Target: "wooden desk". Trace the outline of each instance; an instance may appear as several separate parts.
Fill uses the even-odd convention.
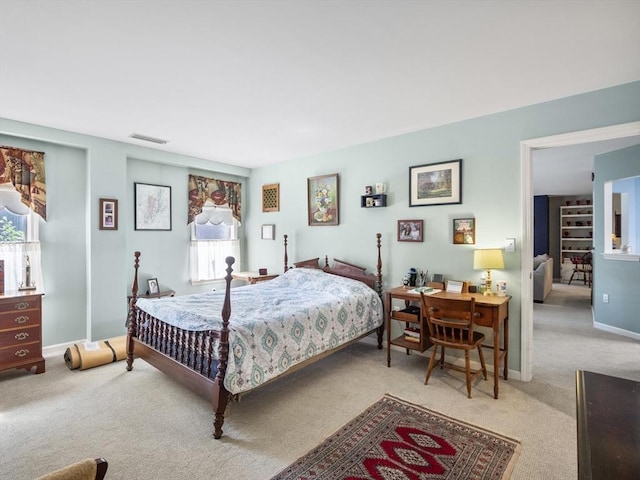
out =
[[[578,447],[578,478],[582,480],[609,479],[623,480],[640,479],[640,402],[640,382],[596,373],[577,370],[576,375],[577,437]]]
[[[493,349],[494,369],[494,398],[498,399],[499,391],[499,374],[500,360],[503,359],[503,376],[506,381],[508,377],[508,341],[509,337],[508,320],[508,306],[511,296],[486,296],[476,293],[455,294],[444,292],[440,292],[431,295],[440,298],[463,299],[475,298],[476,304],[476,312],[480,314],[475,320],[475,325],[493,328],[493,345],[483,345],[483,347]],[[390,348],[392,343],[390,331],[390,320],[399,320],[393,310],[392,299],[404,300],[406,304],[411,301],[417,302],[420,307],[420,294],[410,292],[413,288],[396,287],[386,291],[385,326],[387,333],[387,362],[390,367]],[[422,322],[421,331],[429,333],[424,316],[420,310]],[[503,324],[502,348],[500,338],[500,328]]]
[[[277,274],[273,274],[261,275],[257,272],[235,272],[231,274],[233,279],[242,280],[246,281],[251,284],[255,284],[258,282],[264,281],[271,280],[279,276]]]

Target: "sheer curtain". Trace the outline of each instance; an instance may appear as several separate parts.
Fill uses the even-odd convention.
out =
[[[39,242],[16,243],[6,243],[2,242],[0,245],[0,259],[4,261],[4,284],[5,292],[18,290],[21,284],[25,279],[26,258],[29,256],[31,281],[35,284],[38,292],[43,292],[44,288],[41,265],[41,250]]]
[[[192,282],[201,282],[216,279],[224,278],[226,274],[226,257],[233,256],[237,263],[240,257],[240,244],[239,240],[192,240],[190,247],[190,276]]]

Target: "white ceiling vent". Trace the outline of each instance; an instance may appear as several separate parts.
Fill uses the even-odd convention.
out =
[[[158,144],[167,144],[168,140],[161,139],[152,137],[149,136],[136,133],[133,133],[128,136],[131,138],[137,139],[139,140],[146,141]]]

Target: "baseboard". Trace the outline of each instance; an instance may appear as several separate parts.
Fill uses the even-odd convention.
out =
[[[80,343],[84,343],[87,339],[83,339],[75,341],[43,347],[43,357],[48,358],[58,356],[63,356],[66,350],[75,344]]]
[[[597,322],[593,322],[594,328],[612,333],[634,339],[635,340],[640,340],[640,333],[637,333],[615,327]]]

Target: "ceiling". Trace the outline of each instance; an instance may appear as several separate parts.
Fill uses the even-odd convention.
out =
[[[0,117],[136,144],[224,163],[253,168],[492,113],[640,80],[640,4],[638,0],[505,1],[373,0],[280,1],[112,0],[0,0]],[[163,146],[129,138],[132,132],[168,140]]]

